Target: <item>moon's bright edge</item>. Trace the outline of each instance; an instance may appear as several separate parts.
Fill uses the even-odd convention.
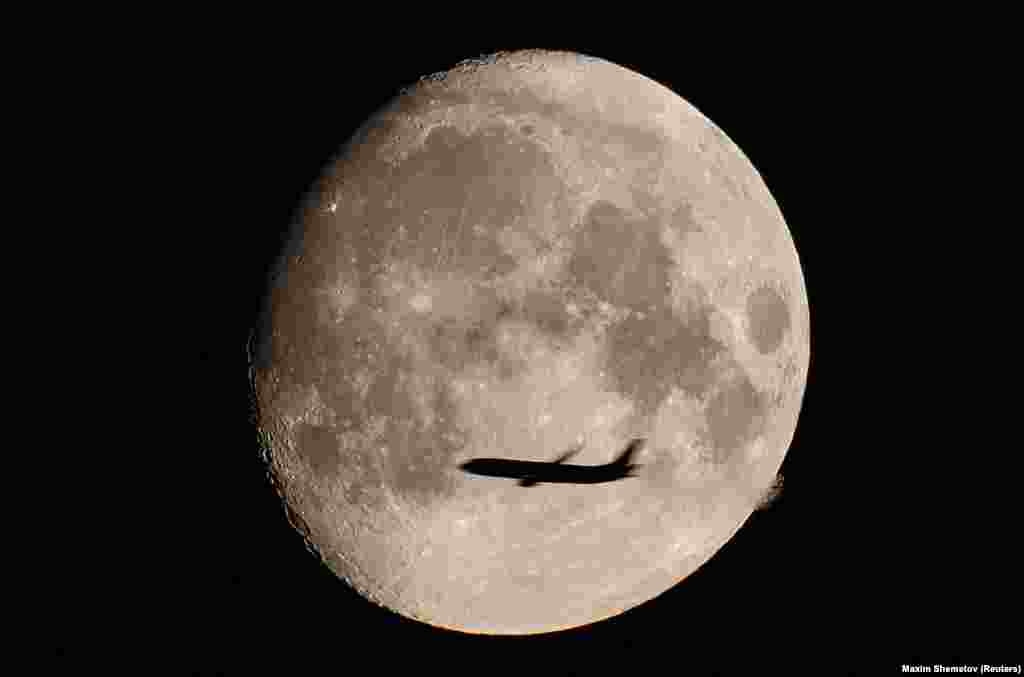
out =
[[[272,282],[253,363],[253,380],[267,460],[293,521],[331,569],[367,598],[424,623],[475,633],[530,634],[578,626],[618,614],[664,592],[701,566],[740,528],[775,477],[795,432],[809,361],[809,310],[798,255],[782,214],[757,171],[733,142],[690,104],[658,83],[609,62],[567,53],[531,51],[501,54],[461,64],[405,90],[357,132],[314,187]],[[466,476],[456,466],[477,456],[550,461],[580,440],[586,447],[571,463],[607,463],[634,437],[647,438],[639,477],[603,485],[518,487],[514,481]]]

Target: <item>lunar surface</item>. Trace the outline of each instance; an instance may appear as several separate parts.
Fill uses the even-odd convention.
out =
[[[405,89],[358,130],[311,189],[269,287],[264,322],[253,351],[252,376],[266,458],[292,520],[329,568],[371,601],[428,624],[474,633],[529,634],[568,628],[610,617],[659,595],[699,568],[739,529],[772,485],[795,432],[809,360],[809,310],[798,255],[780,210],[749,160],[716,125],[666,87],[608,61],[567,53],[526,51],[467,61]],[[515,480],[468,475],[457,466],[478,457],[550,462],[580,443],[573,465],[609,463],[634,438],[646,438],[636,476],[605,484],[520,486]]]

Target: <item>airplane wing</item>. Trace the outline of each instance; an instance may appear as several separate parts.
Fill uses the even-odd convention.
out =
[[[579,443],[573,447],[567,452],[553,461],[551,462],[554,464],[559,464],[563,463],[583,449],[583,444]],[[522,487],[531,487],[536,485],[539,483],[535,478],[527,476],[520,479],[518,485]]]
[[[558,464],[563,463],[573,456],[581,451],[583,447],[582,442],[572,448],[567,452],[552,462]]]

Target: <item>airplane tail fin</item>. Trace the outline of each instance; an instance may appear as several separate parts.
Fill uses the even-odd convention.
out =
[[[645,445],[647,441],[643,438],[634,438],[626,448],[612,463],[613,466],[622,468],[633,469],[632,459]]]

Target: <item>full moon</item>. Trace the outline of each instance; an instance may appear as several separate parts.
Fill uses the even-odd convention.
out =
[[[584,625],[618,614],[665,592],[695,571],[738,531],[772,486],[795,433],[809,362],[809,311],[800,260],[780,210],[751,162],[719,128],[667,87],[611,62],[571,53],[523,50],[466,61],[406,88],[367,121],[329,163],[303,203],[269,285],[251,368],[265,457],[293,523],[330,569],[369,600],[428,624],[477,634],[533,634]],[[638,437],[645,440],[634,476],[599,484],[536,484],[464,473],[459,465],[478,457],[551,462],[576,447],[573,465],[607,464]]]

